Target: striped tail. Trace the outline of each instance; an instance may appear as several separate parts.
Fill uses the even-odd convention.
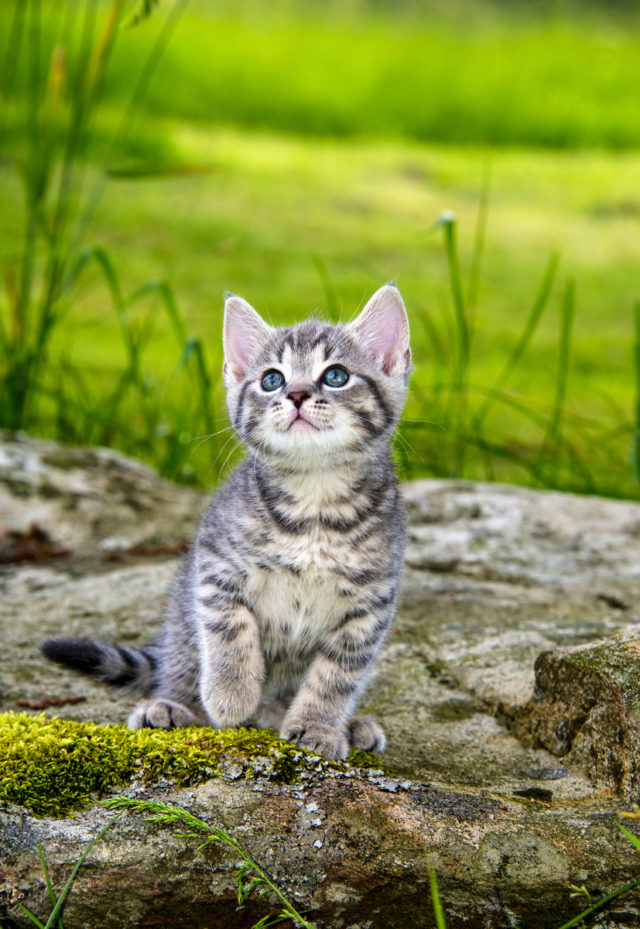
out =
[[[58,638],[45,640],[41,646],[42,653],[50,660],[111,685],[120,686],[128,686],[135,690],[145,693],[150,691],[154,682],[156,662],[151,645],[144,648],[129,648],[114,644],[109,644],[75,638]]]

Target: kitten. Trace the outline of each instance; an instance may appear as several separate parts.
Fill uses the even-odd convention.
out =
[[[349,721],[395,613],[404,547],[404,520],[390,454],[390,439],[402,409],[410,366],[409,325],[400,293],[393,285],[380,288],[353,323],[335,326],[312,319],[290,328],[272,329],[241,297],[227,296],[224,320],[224,375],[232,424],[250,451],[248,457],[214,496],[173,590],[163,628],[147,646],[137,649],[76,639],[51,639],[41,646],[46,657],[114,685],[132,685],[151,696],[131,713],[128,726],[167,728],[200,724],[229,727],[249,722],[278,729],[283,738],[332,759],[343,759],[351,747],[380,751],[385,747],[384,731],[368,716]]]

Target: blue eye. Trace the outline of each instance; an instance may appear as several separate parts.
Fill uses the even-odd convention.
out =
[[[266,391],[274,391],[280,388],[284,383],[284,377],[282,373],[276,370],[268,370],[263,376],[261,383],[262,388]]]
[[[349,374],[342,366],[334,366],[327,369],[322,376],[322,382],[326,385],[333,388],[342,387],[349,379]]]

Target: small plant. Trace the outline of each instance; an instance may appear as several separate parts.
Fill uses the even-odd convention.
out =
[[[102,801],[107,808],[149,814],[144,818],[148,821],[167,825],[177,823],[184,824],[190,831],[180,834],[181,838],[202,840],[198,846],[198,851],[210,844],[222,844],[234,850],[241,860],[236,876],[238,904],[243,905],[254,890],[260,897],[272,892],[277,896],[282,907],[276,914],[265,916],[256,923],[251,929],[263,929],[285,920],[290,920],[294,925],[307,929],[315,929],[314,925],[306,920],[295,908],[263,869],[252,858],[233,836],[220,827],[215,827],[196,817],[186,809],[169,804],[153,801],[140,801],[122,796],[118,796]]]
[[[44,874],[52,909],[51,913],[45,924],[22,903],[17,903],[20,908],[39,929],[50,929],[54,926],[58,929],[64,929],[61,913],[62,907],[70,891],[78,873],[84,861],[89,853],[104,836],[107,831],[123,816],[122,812],[110,820],[99,832],[86,848],[76,864],[61,894],[57,898],[54,890],[42,848],[38,841],[38,851]]]

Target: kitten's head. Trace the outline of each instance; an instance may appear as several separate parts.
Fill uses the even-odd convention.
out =
[[[335,326],[313,319],[290,328],[275,329],[267,324],[247,302],[232,294],[226,299],[224,323],[224,372],[230,416],[235,429],[250,448],[295,468],[331,467],[332,457],[338,460],[360,453],[371,454],[372,446],[388,442],[402,410],[410,366],[409,329],[404,303],[396,287],[388,284],[377,291],[353,323]]]

